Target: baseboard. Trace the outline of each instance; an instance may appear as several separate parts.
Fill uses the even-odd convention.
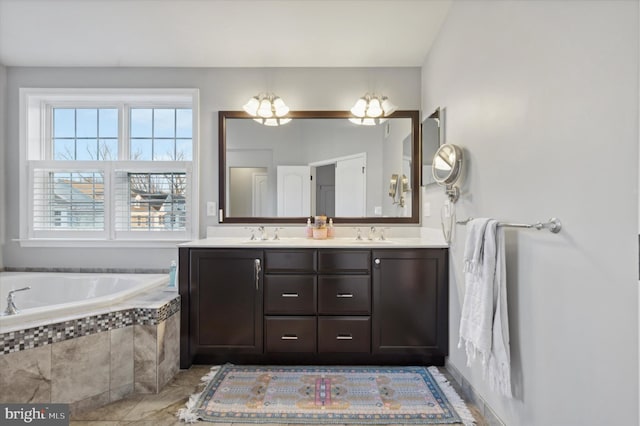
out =
[[[461,389],[462,389],[463,397],[470,402],[476,405],[483,415],[485,419],[490,426],[505,426],[505,422],[500,419],[495,413],[495,412],[478,393],[462,374],[454,365],[450,363],[448,357],[445,362],[445,368],[451,375],[458,384]]]

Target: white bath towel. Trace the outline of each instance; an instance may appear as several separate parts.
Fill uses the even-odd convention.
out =
[[[464,257],[465,285],[465,293],[461,316],[459,348],[465,343],[468,367],[478,355],[481,359],[483,376],[489,383],[491,388],[508,397],[512,397],[510,378],[510,357],[504,247],[504,233],[495,220],[483,218],[470,221],[467,226],[467,237]]]

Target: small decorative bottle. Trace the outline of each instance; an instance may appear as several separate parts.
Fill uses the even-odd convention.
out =
[[[167,291],[172,291],[176,289],[176,275],[177,265],[175,260],[172,260],[170,265],[169,272],[169,280],[167,288]]]
[[[306,233],[306,237],[309,238],[313,238],[313,227],[311,223],[311,218],[307,218]]]
[[[335,229],[333,225],[333,219],[331,218],[330,217],[327,229],[327,238],[334,238],[335,233]]]

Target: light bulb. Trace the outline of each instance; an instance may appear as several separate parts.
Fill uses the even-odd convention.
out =
[[[264,120],[263,124],[267,126],[278,126],[278,119],[274,118],[268,118]]]
[[[279,119],[280,125],[283,125],[288,123],[293,120],[290,118],[281,118]]]
[[[397,106],[391,103],[387,97],[383,97],[381,106],[383,110],[384,114],[384,116],[387,116],[391,114],[397,110],[398,108]]]
[[[366,112],[366,116],[375,118],[380,116],[381,114],[382,116],[383,111],[381,107],[380,100],[377,98],[372,98],[369,102],[368,108],[367,108]]]
[[[255,117],[257,115],[257,111],[260,103],[258,98],[255,96],[251,98],[250,98],[248,102],[243,106],[243,110],[249,114],[250,115]]]
[[[273,101],[273,106],[275,110],[275,114],[277,117],[281,117],[285,115],[289,112],[289,109],[280,97],[276,97]]]
[[[365,98],[360,98],[356,103],[351,109],[351,113],[357,117],[364,117],[365,115],[365,111],[367,104],[367,102]]]
[[[377,124],[375,119],[371,118],[363,118],[361,124],[367,126],[373,126]]]
[[[266,98],[264,98],[260,103],[260,105],[257,111],[258,115],[264,118],[269,118],[273,116],[272,105],[270,100]]]

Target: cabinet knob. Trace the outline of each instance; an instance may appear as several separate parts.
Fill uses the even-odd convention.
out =
[[[376,265],[380,265],[381,261],[379,258],[376,258],[374,261],[374,262]]]

